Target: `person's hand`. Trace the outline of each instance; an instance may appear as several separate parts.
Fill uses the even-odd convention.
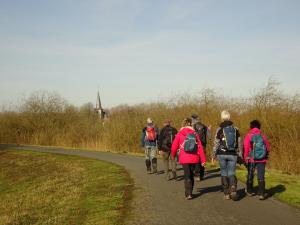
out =
[[[159,155],[162,155],[163,154],[162,150],[159,150]]]
[[[216,164],[216,160],[214,156],[211,160],[211,164],[214,166]]]
[[[212,126],[213,125],[210,125],[206,128],[209,130],[211,130]]]
[[[202,167],[205,167],[206,163],[206,162],[202,163],[201,162]]]
[[[242,157],[238,156],[237,158],[237,162],[240,166],[241,165],[244,163],[244,159],[243,161]]]

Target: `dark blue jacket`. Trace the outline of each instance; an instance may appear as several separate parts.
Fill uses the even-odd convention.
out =
[[[143,147],[152,146],[157,146],[158,136],[159,135],[158,128],[153,125],[148,125],[145,127],[143,128],[141,138],[141,143]],[[154,127],[156,135],[156,137],[154,141],[151,141],[147,140],[146,133],[146,131],[147,127]]]

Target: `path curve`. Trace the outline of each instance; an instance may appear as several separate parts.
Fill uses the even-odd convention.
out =
[[[239,201],[236,202],[223,200],[223,196],[220,190],[220,174],[216,171],[212,171],[208,174],[208,178],[203,181],[195,183],[194,194],[196,194],[196,198],[192,200],[188,201],[184,199],[184,192],[183,181],[165,181],[164,174],[156,175],[150,175],[146,174],[144,162],[144,158],[121,154],[116,154],[96,151],[76,150],[68,150],[52,147],[43,147],[21,146],[9,145],[9,147],[18,150],[30,150],[80,156],[108,161],[124,166],[128,171],[134,180],[134,197],[131,203],[131,212],[129,216],[126,220],[126,224],[131,225],[195,225],[199,224],[208,225],[270,225],[296,225],[300,224],[300,210],[271,198],[264,201],[260,201],[255,197],[244,197]],[[239,188],[241,192],[244,187],[239,182]],[[159,169],[162,169],[162,163],[159,159]],[[180,177],[183,171],[178,171]]]

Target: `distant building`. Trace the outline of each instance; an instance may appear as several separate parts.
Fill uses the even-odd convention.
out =
[[[106,117],[106,113],[102,107],[101,102],[99,90],[97,96],[96,107],[94,109],[97,114],[99,115],[101,119],[105,119]]]

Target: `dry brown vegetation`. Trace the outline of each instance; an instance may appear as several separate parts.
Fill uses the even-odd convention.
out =
[[[220,112],[225,109],[230,111],[232,119],[244,136],[249,128],[249,122],[254,119],[259,119],[262,123],[262,130],[269,138],[272,149],[269,165],[273,168],[289,173],[300,174],[300,149],[299,145],[300,139],[300,95],[288,96],[279,91],[277,83],[270,80],[266,87],[256,91],[251,97],[243,99],[239,98],[230,98],[216,94],[212,89],[202,90],[200,94],[195,96],[187,95],[175,96],[167,101],[163,102],[144,104],[133,106],[123,105],[110,109],[110,117],[103,122],[94,112],[92,104],[87,104],[79,108],[69,105],[58,95],[45,92],[34,93],[30,98],[26,99],[18,111],[5,111],[0,114],[0,142],[26,144],[51,145],[99,149],[122,152],[141,152],[140,143],[141,130],[145,123],[147,117],[152,117],[158,127],[162,126],[165,118],[173,119],[173,125],[180,129],[181,121],[192,113],[197,112],[201,117],[203,122],[212,125],[214,132],[220,122]],[[211,149],[211,141],[207,149]]]

